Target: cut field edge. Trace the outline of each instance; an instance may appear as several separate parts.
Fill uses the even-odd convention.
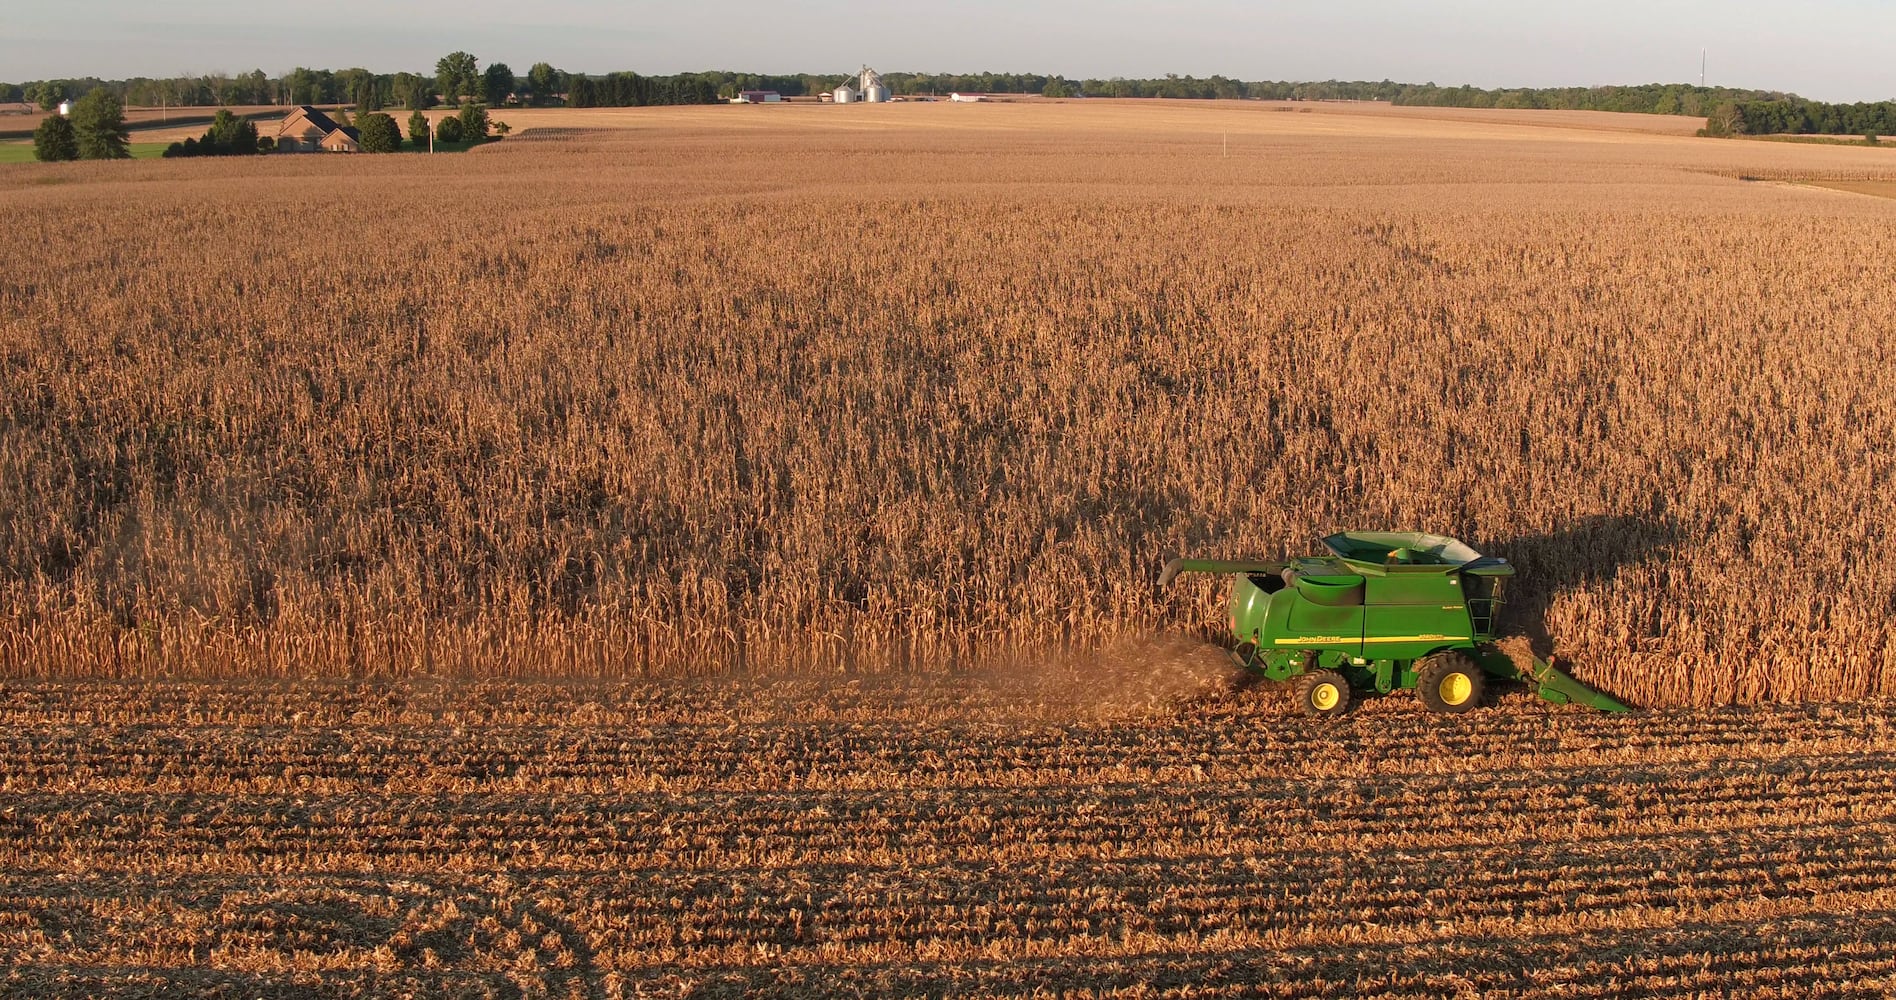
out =
[[[1788,182],[1791,186],[1896,200],[1896,180],[1883,180],[1881,181],[1798,181]]]
[[[1757,173],[1729,170],[1704,170],[1695,172],[1748,184],[1806,190],[1813,190],[1887,198],[1896,198],[1896,176],[1829,176],[1789,173]]]

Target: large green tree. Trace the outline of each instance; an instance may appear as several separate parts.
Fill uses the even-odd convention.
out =
[[[427,147],[431,129],[427,116],[423,111],[418,108],[408,117],[407,130],[410,141],[417,147],[423,149]]]
[[[561,73],[547,62],[538,62],[531,67],[528,74],[529,87],[534,101],[541,104],[549,103],[558,95]]]
[[[487,66],[483,74],[483,91],[487,104],[494,107],[502,106],[515,89],[517,81],[508,64],[496,62]]]
[[[393,153],[400,149],[401,133],[398,125],[390,115],[380,112],[370,112],[357,118],[358,140],[362,151],[372,153]]]
[[[479,68],[475,56],[464,51],[456,51],[438,60],[436,67],[436,83],[444,101],[451,105],[459,103],[462,96],[473,96],[480,82]]]
[[[366,69],[357,67],[343,70],[334,74],[336,83],[345,99],[356,107],[358,111],[377,111],[381,109],[380,86],[375,74]]]
[[[405,108],[413,110],[429,107],[434,103],[432,85],[428,78],[407,72],[400,72],[393,75],[391,86],[394,98],[402,103]]]
[[[119,100],[110,90],[100,87],[89,92],[74,105],[71,116],[77,140],[79,156],[83,159],[116,159],[129,158],[129,134]]]
[[[330,75],[325,71],[318,71],[303,67],[297,67],[284,77],[283,82],[288,92],[288,103],[295,105],[310,105],[324,103],[326,96],[323,77]]]
[[[218,109],[206,134],[199,140],[200,148],[209,145],[221,151],[218,155],[252,155],[258,152],[258,131],[253,123],[235,115],[227,109]]]
[[[44,119],[34,131],[34,150],[36,158],[42,161],[66,161],[78,159],[78,148],[76,136],[72,123],[62,116],[55,114]]]
[[[224,73],[212,73],[201,76],[198,81],[198,88],[209,96],[211,103],[222,105],[231,103],[233,88],[231,79]]]
[[[567,104],[572,107],[581,108],[595,107],[598,102],[598,87],[589,77],[582,74],[575,74],[569,78],[567,86]]]
[[[63,81],[50,80],[40,82],[28,88],[27,95],[31,100],[38,104],[41,110],[50,111],[56,108],[65,98],[68,91],[67,84]]]
[[[218,109],[209,128],[200,138],[171,144],[164,152],[165,158],[215,156],[247,156],[263,152],[255,124],[235,115],[227,109]]]
[[[255,69],[249,73],[239,75],[234,82],[233,94],[240,103],[249,104],[270,104],[275,103],[272,84],[268,76],[260,69]]]
[[[462,105],[457,116],[459,120],[462,139],[468,142],[478,142],[487,138],[489,130],[488,109],[483,105],[476,103],[467,103]]]
[[[1729,101],[1720,103],[1708,116],[1707,126],[1704,131],[1708,135],[1722,138],[1744,131],[1744,119],[1736,103]]]

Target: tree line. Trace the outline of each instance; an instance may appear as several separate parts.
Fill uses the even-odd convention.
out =
[[[457,52],[441,58],[433,75],[405,72],[378,74],[362,68],[339,70],[300,68],[275,78],[257,69],[245,74],[113,81],[88,78],[0,85],[0,102],[30,102],[46,110],[95,89],[110,89],[123,103],[136,106],[351,105],[373,109],[392,107],[425,108],[471,96],[497,107],[510,100],[522,104],[572,103],[578,106],[627,106],[715,102],[745,90],[774,90],[786,96],[812,96],[856,80],[856,74],[803,74],[779,75],[716,71],[663,75],[572,73],[538,62],[522,77],[502,62],[480,67],[472,54]],[[1151,97],[1186,99],[1393,99],[1409,85],[1390,82],[1245,82],[1222,76],[1074,80],[1063,76],[1023,73],[928,74],[884,73],[883,83],[898,95],[945,95],[955,91],[1056,96]]]
[[[414,110],[473,101],[497,108],[506,104],[535,105],[562,103],[578,80],[599,88],[615,77],[631,77],[644,82],[629,94],[622,89],[607,90],[604,96],[615,102],[619,96],[645,96],[643,103],[686,103],[677,97],[686,90],[695,99],[714,100],[723,74],[682,74],[677,77],[639,77],[635,74],[612,74],[602,78],[562,71],[545,62],[536,63],[523,75],[517,75],[506,63],[480,64],[475,55],[459,50],[438,60],[433,74],[402,72],[382,74],[358,67],[341,70],[298,68],[274,78],[259,69],[237,75],[216,74],[161,79],[137,78],[110,81],[90,77],[0,85],[0,103],[30,103],[50,112],[62,102],[99,90],[108,91],[124,105],[183,107],[349,105],[368,112],[397,107]]]
[[[630,72],[614,72],[596,80],[582,75],[570,79],[565,102],[570,107],[627,107],[661,105],[712,104],[721,101],[719,84],[710,79],[716,74],[682,74],[671,76],[644,76]]]
[[[274,79],[259,69],[243,74],[112,81],[90,78],[0,84],[0,102],[30,102],[46,109],[102,89],[124,104],[145,106],[348,105],[370,112],[397,107],[413,110],[465,103],[607,107],[714,103],[746,90],[774,90],[786,96],[811,96],[853,81],[856,74],[761,74],[721,71],[657,75],[617,72],[600,75],[568,72],[541,61],[519,76],[505,63],[480,64],[474,55],[460,50],[438,59],[433,75],[407,72],[380,74],[359,67],[336,71],[299,67]],[[1084,79],[1029,73],[930,74],[894,72],[881,77],[893,94],[911,96],[967,92],[1168,99],[1356,100],[1412,106],[1600,111],[1707,116],[1709,134],[1819,133],[1881,135],[1896,131],[1896,102],[1833,104],[1811,101],[1783,92],[1681,84],[1499,89],[1376,81],[1243,81],[1224,76]]]
[[[1708,117],[1708,135],[1824,134],[1878,136],[1896,133],[1896,101],[1842,104],[1813,101],[1782,92],[1676,84],[1496,90],[1461,87],[1444,88],[1431,85],[1404,86],[1387,99],[1399,105],[1611,111]]]
[[[1578,110],[1697,116],[1707,115],[1721,103],[1781,99],[1787,95],[1777,92],[1680,84],[1547,88],[1482,89],[1467,86],[1441,87],[1432,84],[1404,85],[1387,99],[1396,105],[1510,109]]]
[[[1896,133],[1896,101],[1834,104],[1789,97],[1784,99],[1729,102],[1715,109],[1708,118],[1707,135],[1821,134],[1834,135],[1860,135],[1872,140]]]

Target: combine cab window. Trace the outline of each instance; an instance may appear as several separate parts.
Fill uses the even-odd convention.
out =
[[[1462,575],[1462,584],[1466,603],[1475,637],[1479,639],[1493,638],[1494,625],[1503,603],[1504,578],[1467,573]]]

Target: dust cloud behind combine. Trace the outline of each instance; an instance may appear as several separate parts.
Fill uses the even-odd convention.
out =
[[[1228,697],[1248,685],[1243,671],[1230,661],[1221,647],[1182,635],[1122,639],[1098,649],[1010,657],[975,666],[965,678],[998,706],[1010,706],[1025,718],[1058,719],[1103,719],[1174,713],[1182,704]]]

